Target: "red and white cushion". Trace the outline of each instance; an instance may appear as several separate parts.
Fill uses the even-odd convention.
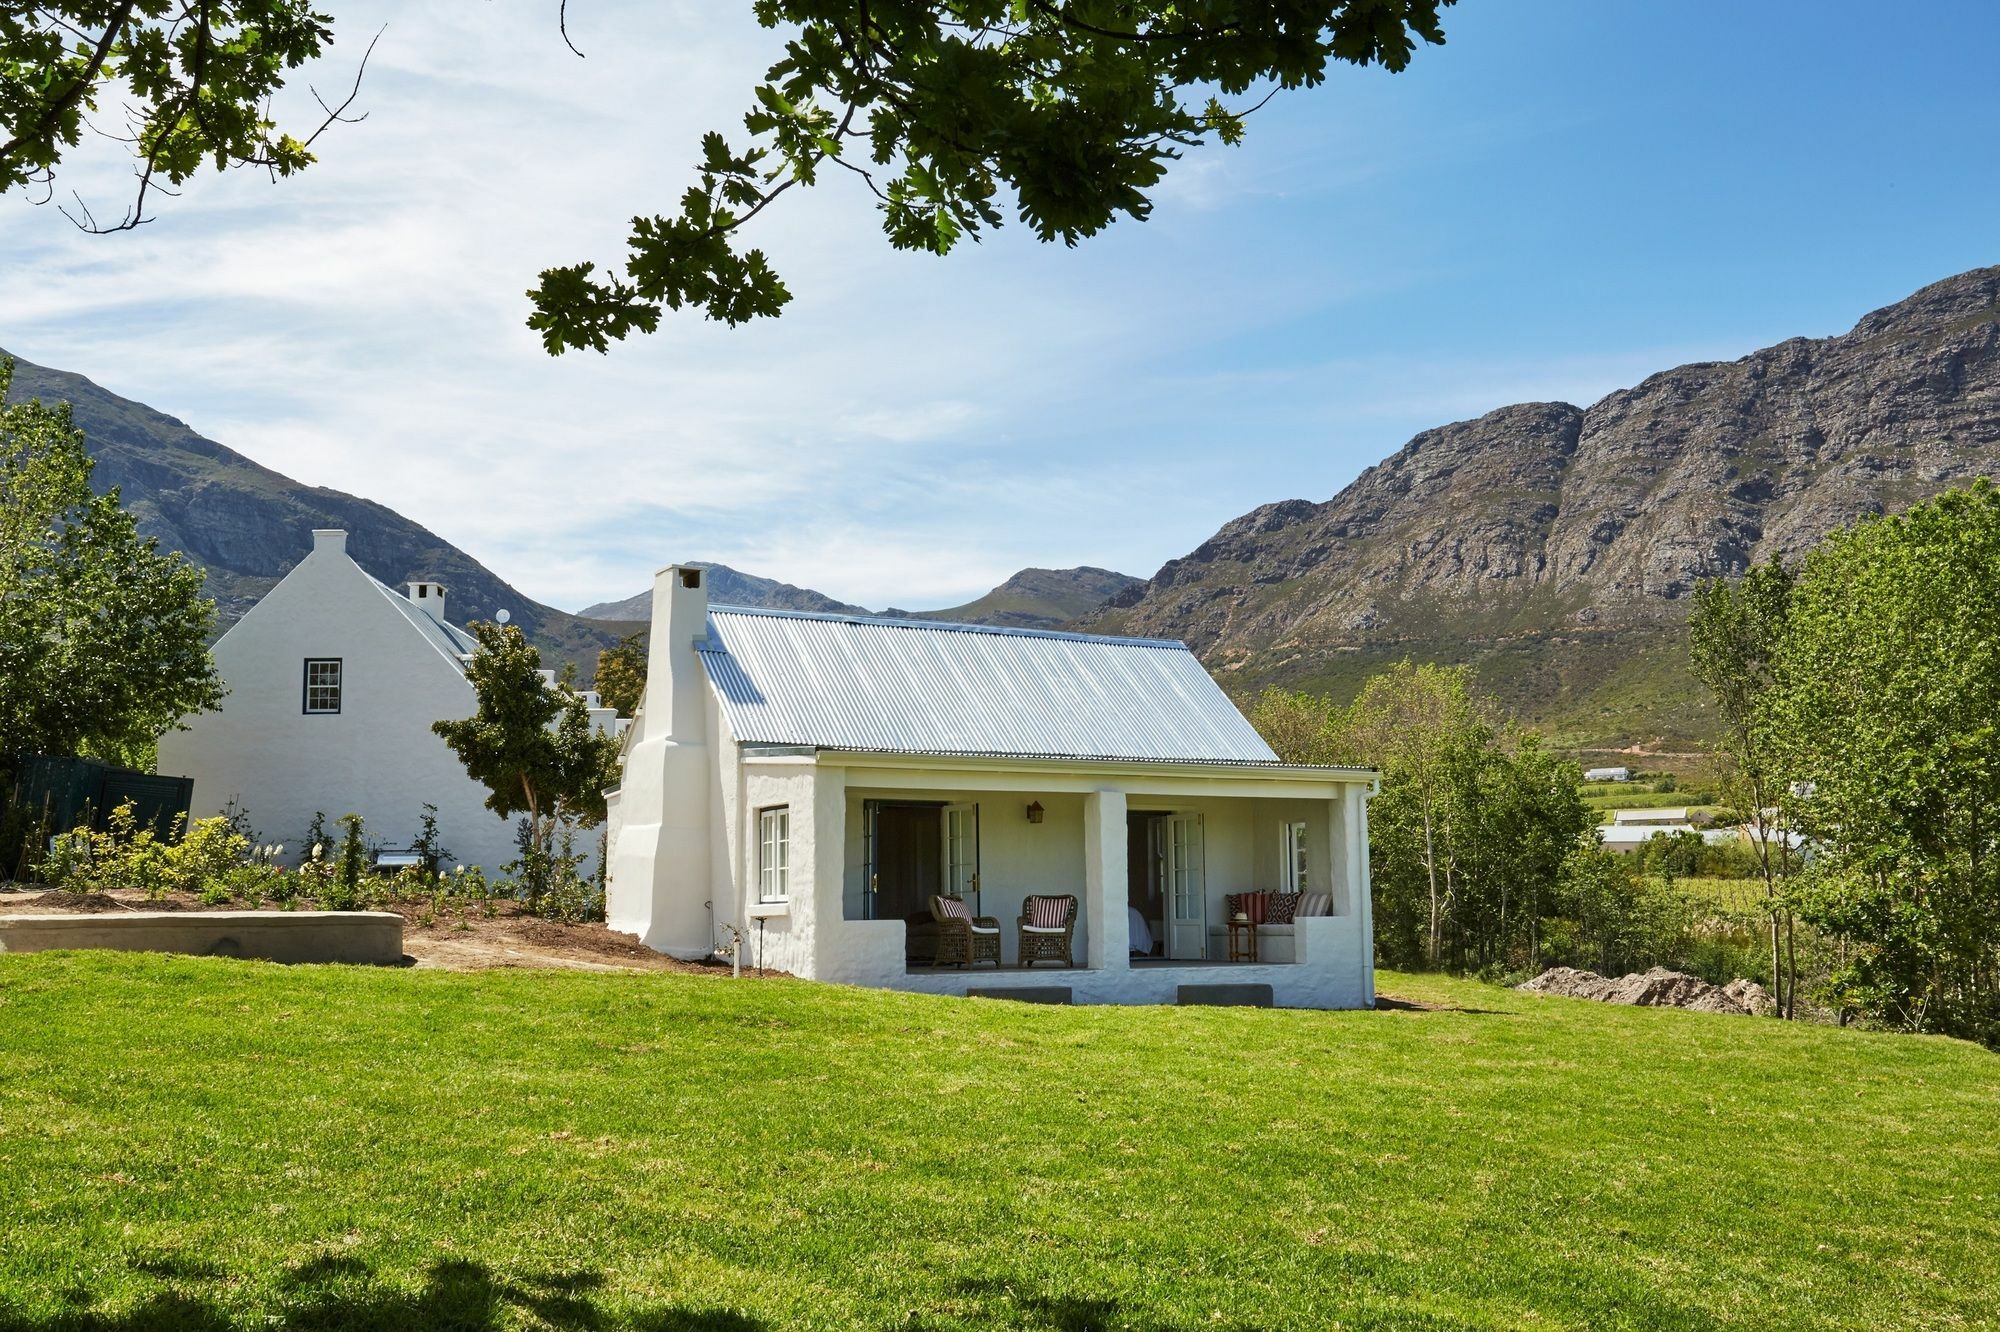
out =
[[[1064,898],[1029,896],[1024,903],[1024,914],[1027,919],[1027,928],[1046,931],[1059,931],[1067,925],[1070,903]]]
[[[1270,894],[1262,890],[1237,894],[1237,910],[1242,912],[1253,925],[1265,923],[1268,913]]]
[[[941,896],[937,898],[941,915],[947,918],[971,921],[970,909],[962,899],[946,896]]]

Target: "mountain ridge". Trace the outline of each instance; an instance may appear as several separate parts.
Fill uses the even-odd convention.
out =
[[[810,589],[742,573],[726,565],[710,564],[710,595],[712,603],[809,612],[985,624],[1024,628],[1053,628],[1103,606],[1111,598],[1145,582],[1133,576],[1091,566],[1063,569],[1025,568],[975,600],[956,607],[916,611],[893,608],[877,611],[840,601]],[[579,612],[583,617],[633,621],[650,620],[650,591],[620,600],[598,603]]]
[[[1420,433],[1327,501],[1283,500],[1254,508],[1073,627],[1183,639],[1240,695],[1272,683],[1347,696],[1365,676],[1404,656],[1468,664],[1510,708],[1580,744],[1701,739],[1708,731],[1704,700],[1684,669],[1686,597],[1700,578],[1738,573],[1754,558],[1795,558],[1828,532],[1865,514],[1895,511],[2000,467],[2000,266],[1952,276],[1860,318],[1845,335],[1789,339],[1730,361],[1697,362],[1661,371],[1586,408],[1564,403],[1519,403]]]
[[[218,633],[232,624],[310,550],[314,527],[348,530],[347,550],[366,571],[391,586],[429,578],[447,585],[454,620],[488,619],[503,608],[544,651],[591,669],[598,649],[617,642],[617,627],[593,623],[531,599],[465,552],[382,503],[330,488],[304,485],[204,436],[174,417],[111,391],[82,375],[17,358],[11,398],[69,402],[95,464],[91,485],[100,494],[116,487],[142,533],[185,555],[205,572],[205,591],[218,602]]]

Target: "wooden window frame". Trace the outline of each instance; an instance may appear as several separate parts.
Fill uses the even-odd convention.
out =
[[[789,903],[790,835],[790,805],[783,804],[757,808],[757,847],[758,900],[760,904]],[[781,821],[781,835],[775,838],[767,836],[767,828],[774,821]],[[768,858],[773,848],[780,850],[773,864]]]
[[[344,705],[344,658],[336,657],[305,658],[302,673],[302,714],[310,716],[340,715]],[[312,678],[313,667],[331,664],[335,669],[335,679],[332,687],[334,694],[334,705],[330,708],[315,708],[312,704],[312,692],[315,687]],[[319,688],[328,688],[322,684]]]

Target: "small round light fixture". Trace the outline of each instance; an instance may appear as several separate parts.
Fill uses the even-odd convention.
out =
[[[1026,810],[1027,821],[1032,824],[1039,824],[1043,822],[1045,810],[1038,800],[1028,803]]]

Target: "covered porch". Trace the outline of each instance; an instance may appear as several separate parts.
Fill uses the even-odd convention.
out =
[[[836,804],[829,786],[839,783],[841,861],[837,883],[817,883],[817,973],[824,979],[948,994],[1067,990],[1073,1002],[1175,1003],[1184,986],[1269,985],[1278,1004],[1335,1007],[1373,1002],[1365,827],[1370,775],[1262,765],[1104,764],[820,753],[816,761],[822,825]],[[1229,932],[1230,896],[1253,891],[1318,894],[1325,915]],[[1033,896],[1076,900],[1065,959],[1023,962],[1028,900]],[[933,898],[959,897],[987,940],[978,961],[938,963]]]

